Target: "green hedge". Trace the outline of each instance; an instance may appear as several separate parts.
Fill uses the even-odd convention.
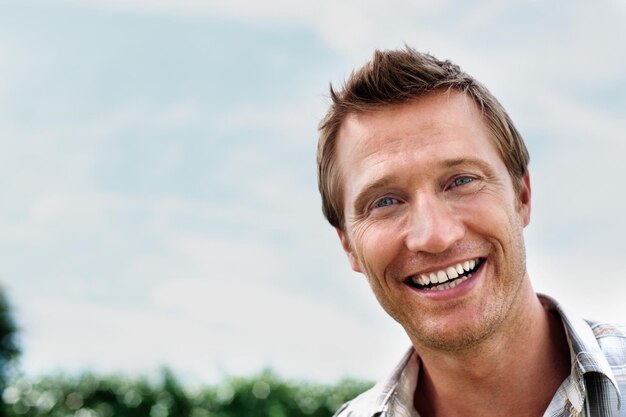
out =
[[[2,391],[9,377],[10,370],[15,361],[20,356],[20,351],[17,340],[18,329],[13,318],[12,308],[5,294],[3,287],[0,284],[0,392]]]
[[[89,374],[75,377],[62,375],[48,376],[38,380],[14,376],[20,371],[17,362],[20,352],[17,336],[18,330],[13,319],[10,306],[0,285],[0,394],[0,417],[35,417],[40,416],[63,417],[271,417],[330,417],[341,404],[373,385],[352,380],[344,380],[333,386],[283,380],[268,370],[251,377],[226,378],[221,384],[191,391],[184,388],[169,370],[163,370],[161,381],[156,383],[140,378],[130,378],[123,376],[104,376]]]
[[[251,377],[228,378],[218,385],[192,390],[185,390],[172,373],[165,370],[160,383],[151,383],[144,379],[132,379],[120,376],[101,376],[86,374],[79,377],[51,376],[33,382],[23,377],[8,385],[2,394],[6,417],[33,417],[37,416],[68,417],[257,417],[329,417],[343,403],[371,386],[371,384],[352,380],[345,380],[333,385],[325,385],[288,381],[278,377],[269,370]]]

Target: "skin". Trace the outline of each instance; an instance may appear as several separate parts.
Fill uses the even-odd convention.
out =
[[[381,306],[404,327],[423,363],[415,403],[423,416],[542,415],[556,389],[569,372],[569,357],[562,326],[543,309],[531,286],[526,269],[523,230],[530,220],[530,182],[528,173],[521,179],[512,180],[476,105],[461,92],[433,92],[415,101],[386,107],[376,111],[350,115],[341,126],[337,146],[337,159],[342,179],[346,227],[337,231],[353,270],[365,274]],[[471,259],[482,259],[483,265],[471,278],[451,289],[440,291],[424,291],[407,284],[410,277],[443,269]],[[538,387],[537,377],[546,382]],[[457,401],[462,391],[464,401]]]

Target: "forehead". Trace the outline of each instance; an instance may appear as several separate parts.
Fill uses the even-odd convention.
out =
[[[349,188],[359,179],[363,177],[381,176],[390,171],[402,174],[398,167],[431,167],[439,161],[447,159],[456,159],[471,156],[477,158],[491,160],[503,164],[479,109],[472,99],[463,93],[453,90],[441,92],[434,92],[416,100],[401,104],[389,106],[378,110],[349,115],[344,121],[339,131],[337,147],[337,160],[343,188]]]
[[[434,92],[418,99],[404,103],[388,106],[368,112],[354,113],[348,115],[342,124],[339,133],[339,148],[346,147],[356,148],[371,147],[390,148],[398,145],[407,137],[414,137],[418,143],[430,140],[437,143],[440,139],[450,139],[456,136],[454,130],[470,130],[474,133],[486,133],[486,128],[479,110],[473,100],[463,93],[453,90]]]

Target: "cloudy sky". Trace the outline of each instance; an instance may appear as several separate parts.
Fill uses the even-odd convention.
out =
[[[624,252],[626,248],[626,192],[621,181],[626,153],[626,2],[622,0],[577,1],[332,1],[58,0],[0,1],[0,280],[14,306],[24,353],[20,366],[27,375],[88,370],[146,375],[166,365],[190,383],[212,383],[227,375],[252,373],[269,366],[285,377],[332,382],[345,375],[371,379],[383,377],[409,344],[400,328],[379,309],[364,279],[350,270],[334,234],[321,217],[315,177],[316,124],[326,110],[328,81],[338,82],[370,57],[374,48],[396,48],[406,44],[454,61],[485,83],[504,104],[525,137],[532,155],[533,217],[527,232],[529,267],[535,287],[558,298],[572,310],[587,317],[626,322]]]

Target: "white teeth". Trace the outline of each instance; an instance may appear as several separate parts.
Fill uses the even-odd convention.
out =
[[[447,268],[447,269],[429,273],[430,274],[420,274],[411,278],[412,283],[416,285],[427,286],[430,284],[439,284],[425,290],[440,290],[452,288],[463,282],[473,275],[471,273],[464,276],[460,276],[475,268],[478,263],[477,259],[473,259]]]
[[[431,291],[440,291],[453,288],[465,281],[472,275],[470,273],[468,276],[464,276],[456,280],[437,285],[429,288],[425,288],[424,290]]]
[[[457,272],[454,267],[449,267],[446,271],[446,273],[449,279],[453,279],[458,277],[459,274]]]

